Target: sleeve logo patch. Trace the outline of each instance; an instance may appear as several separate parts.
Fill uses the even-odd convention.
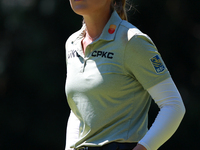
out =
[[[152,57],[150,60],[156,72],[157,74],[158,72],[158,74],[163,72],[165,69],[165,67],[162,62],[159,56],[160,55],[155,55],[157,56]]]

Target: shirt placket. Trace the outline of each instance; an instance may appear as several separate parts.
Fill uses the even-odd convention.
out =
[[[85,51],[85,54],[83,58],[83,63],[81,67],[81,72],[83,73],[85,70],[85,68],[87,64],[87,62],[89,58],[89,56],[92,50],[92,45],[90,45],[92,44],[88,45]]]
[[[93,42],[87,46],[85,50],[85,55],[83,52],[82,45],[81,43],[82,37],[80,37],[76,39],[78,40],[73,43],[74,44],[75,44],[77,50],[77,54],[79,58],[80,56],[81,65],[80,69],[80,73],[84,73],[86,65],[87,65],[87,61],[89,58],[93,49],[94,45],[97,41]]]
[[[87,61],[84,57],[83,59],[83,63],[81,65],[80,73],[84,73],[85,68],[86,64],[86,60]]]

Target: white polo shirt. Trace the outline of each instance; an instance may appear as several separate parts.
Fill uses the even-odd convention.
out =
[[[100,146],[107,143],[115,141],[118,142],[137,142],[147,133],[148,113],[151,101],[150,94],[145,90],[170,77],[170,75],[162,59],[155,46],[149,37],[143,33],[134,26],[126,21],[122,20],[115,11],[114,11],[110,19],[104,28],[101,36],[87,47],[85,51],[85,56],[83,53],[81,42],[84,37],[85,31],[85,25],[83,25],[82,29],[70,36],[66,43],[67,74],[66,89],[67,100],[71,109],[80,121],[79,135],[79,139],[72,147],[77,148],[83,146]]]

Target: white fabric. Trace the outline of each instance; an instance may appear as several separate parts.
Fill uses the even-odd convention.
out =
[[[67,128],[66,141],[66,145],[65,150],[71,150],[70,147],[72,145],[78,140],[79,132],[79,127],[80,123],[79,119],[75,116],[73,112],[71,110],[70,115],[68,121]]]
[[[178,127],[183,117],[185,112],[185,108],[180,95],[172,79],[168,78],[162,82],[148,89],[147,90],[156,103],[159,107],[160,111],[155,120],[153,124],[147,133],[139,142],[141,145],[145,146],[147,150],[156,150],[165,142],[171,137]]]

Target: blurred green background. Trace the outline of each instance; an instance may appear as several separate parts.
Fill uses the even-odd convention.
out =
[[[70,35],[81,27],[82,22],[82,18],[74,13],[71,9],[68,0],[0,0],[0,150],[64,150],[65,142],[65,131],[69,110],[67,103],[64,89],[66,76],[65,51],[64,46],[67,39]],[[193,150],[199,147],[198,142],[200,138],[200,63],[200,0],[131,0],[135,9],[129,12],[129,21],[151,37],[157,46],[183,98],[187,111],[181,126],[168,142],[163,145],[159,150]],[[158,110],[153,102],[150,112],[150,124],[153,121]]]

